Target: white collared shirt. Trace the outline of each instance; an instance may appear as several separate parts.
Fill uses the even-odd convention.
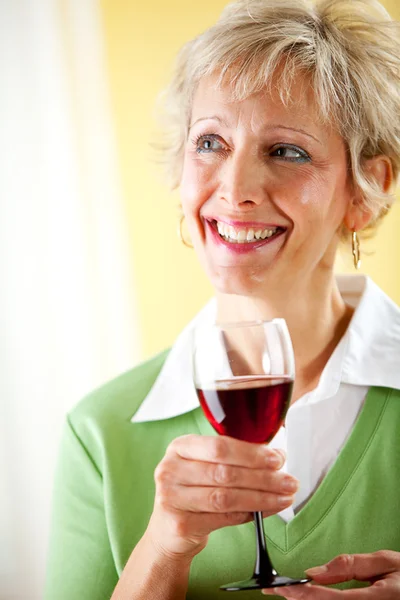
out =
[[[332,465],[351,432],[370,386],[379,386],[400,389],[400,308],[370,279],[362,275],[339,275],[336,280],[345,303],[356,308],[348,328],[326,364],[317,387],[300,398],[289,408],[285,423],[269,446],[284,449],[288,459],[283,469],[296,477],[300,484],[293,506],[281,512],[280,516],[288,522],[303,505],[317,488]],[[191,356],[191,331],[195,327],[214,322],[216,315],[216,302],[213,298],[177,338],[155,383],[133,418],[133,423],[167,419],[186,413],[198,407],[199,403],[192,379]]]

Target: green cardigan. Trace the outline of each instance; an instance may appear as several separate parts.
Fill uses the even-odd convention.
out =
[[[131,419],[152,386],[166,358],[164,353],[98,389],[80,403],[69,415],[63,439],[56,477],[45,600],[109,600],[131,551],[143,534],[152,511],[155,488],[153,474],[169,443],[176,437],[189,433],[215,434],[199,408],[175,418],[145,423],[132,423]],[[268,545],[273,563],[282,575],[301,577],[306,568],[324,563],[340,553],[371,552],[383,548],[400,551],[400,520],[398,516],[400,501],[400,392],[384,388],[372,388],[350,437],[335,463],[315,493],[293,520],[286,524],[278,515],[264,520]],[[218,585],[249,577],[254,566],[255,548],[254,525],[249,523],[212,532],[207,546],[193,561],[187,598],[191,600],[221,598]],[[254,598],[259,592],[240,592],[239,598]],[[341,587],[356,587],[354,581]]]

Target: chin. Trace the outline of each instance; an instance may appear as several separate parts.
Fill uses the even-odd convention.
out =
[[[213,286],[216,291],[223,294],[244,296],[251,297],[258,296],[266,286],[267,278],[265,274],[260,271],[253,270],[252,272],[247,271],[243,273],[238,272],[236,268],[225,268],[216,272],[207,270],[207,274]]]

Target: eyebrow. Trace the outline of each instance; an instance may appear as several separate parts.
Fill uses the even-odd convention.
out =
[[[290,131],[294,131],[302,134],[312,139],[318,143],[322,145],[322,142],[311,134],[302,129],[298,128],[291,127],[279,124],[274,125],[268,125],[262,128],[263,131],[266,131],[274,129],[282,129]],[[189,130],[195,125],[199,122],[206,120],[215,120],[225,127],[229,127],[229,124],[223,119],[216,115],[212,116],[201,117],[195,121],[190,125]]]
[[[265,131],[273,129],[284,129],[290,131],[294,131],[302,134],[313,139],[315,141],[320,144],[322,144],[322,142],[311,134],[302,129],[298,128],[291,127],[279,124],[275,125],[269,125],[263,128],[264,132]]]
[[[219,122],[222,125],[226,127],[228,127],[229,126],[227,122],[223,119],[218,116],[208,116],[204,117],[201,117],[195,121],[190,125],[189,130],[196,124],[204,120],[215,120]]]

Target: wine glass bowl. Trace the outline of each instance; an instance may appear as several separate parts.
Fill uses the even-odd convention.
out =
[[[272,378],[260,377],[239,377],[234,380],[218,380],[212,389],[196,388],[201,407],[208,420],[218,434],[225,435],[249,442],[262,443],[271,441],[283,422],[290,400],[293,382],[289,377]]]
[[[271,441],[283,423],[290,404],[295,374],[293,350],[289,333],[284,319],[274,319],[270,321],[258,321],[218,324],[198,327],[194,330],[192,351],[194,384],[204,415],[218,434],[254,443],[265,443]],[[293,579],[279,576],[273,568],[266,549],[261,513],[254,512],[257,557],[253,576],[249,579],[220,587],[225,591],[235,591],[292,585],[307,582],[309,579]]]

